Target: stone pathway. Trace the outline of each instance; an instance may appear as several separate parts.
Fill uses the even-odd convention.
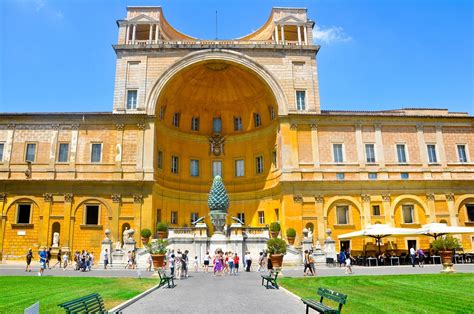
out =
[[[261,285],[261,275],[255,272],[249,273],[244,272],[236,276],[215,276],[211,273],[191,273],[189,278],[175,281],[176,287],[172,289],[162,288],[156,290],[124,309],[122,313],[223,313],[304,313],[305,309],[300,300],[293,295],[283,290],[267,289]]]

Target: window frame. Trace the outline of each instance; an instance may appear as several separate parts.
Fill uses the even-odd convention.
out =
[[[70,158],[70,143],[68,142],[59,142],[58,145],[57,161],[55,162],[60,163],[68,163]],[[65,161],[61,161],[60,159],[61,155],[61,145],[68,145],[68,147],[66,153],[66,159]]]
[[[468,222],[473,223],[474,221],[474,204],[468,203],[469,204],[465,204],[466,212],[466,217]],[[469,215],[469,211],[468,207],[472,207],[473,213],[473,219],[471,220]]]
[[[374,164],[377,162],[376,145],[375,143],[366,143],[364,144],[365,152],[365,162],[369,164]],[[368,153],[367,148],[371,146],[372,147],[373,159],[373,161],[371,161],[370,162]],[[371,155],[370,157],[372,157]]]
[[[274,169],[278,169],[278,158],[277,149],[273,149],[275,150],[272,150],[272,165]]]
[[[95,164],[98,163],[102,163],[103,157],[103,143],[101,142],[91,142],[90,158],[90,162]],[[94,145],[100,145],[100,160],[98,161],[93,161],[93,149]]]
[[[16,204],[15,223],[15,224],[24,225],[28,225],[32,224],[33,212],[33,203],[31,202],[19,202]],[[20,222],[19,223],[20,211],[20,206],[24,206],[22,205],[29,205],[30,207],[29,218],[28,223]]]
[[[239,159],[235,159],[234,162],[234,175],[235,177],[240,178],[245,177],[245,158],[241,158]],[[239,171],[238,162],[241,161],[242,161],[242,175],[239,175]]]
[[[194,115],[191,120],[191,130],[194,131],[199,131],[200,127],[200,120],[199,116],[195,117]]]
[[[333,144],[332,142],[331,148],[332,152],[333,162],[337,164],[340,164],[345,162],[345,154],[344,143],[338,142],[334,142]],[[336,157],[335,153],[336,151],[335,149],[336,145],[340,145],[341,147],[341,156],[342,160],[340,161],[336,161]]]
[[[172,155],[171,158],[171,165],[170,170],[172,174],[179,174],[179,156],[177,155]],[[176,166],[175,164],[176,161]]]
[[[245,225],[245,212],[238,212],[237,214],[237,218],[243,222],[243,225]]]
[[[88,226],[101,226],[101,212],[102,212],[100,203],[85,203],[83,209],[83,225]],[[90,206],[96,206],[98,207],[97,224],[87,224],[88,208]]]
[[[403,224],[416,224],[415,209],[415,208],[414,204],[402,204],[401,208],[402,212],[402,218]],[[410,211],[411,215],[411,218],[412,222],[407,222],[406,220],[404,208],[405,208],[408,207],[412,210]]]
[[[395,154],[397,157],[397,163],[400,164],[406,164],[409,162],[409,158],[408,153],[407,144],[403,142],[400,142],[395,144]],[[403,146],[404,155],[405,159],[405,161],[401,162],[398,153],[398,146]]]
[[[401,172],[400,175],[400,179],[403,180],[408,180],[410,178],[409,173],[410,172]],[[406,177],[403,176],[407,175],[406,176]]]
[[[0,151],[1,152],[0,155],[0,163],[4,162],[5,150],[5,142],[0,142],[0,147],[2,147],[2,149]]]
[[[173,115],[172,124],[174,127],[179,128],[180,124],[180,114],[179,112],[175,112]]]
[[[195,158],[191,158],[190,161],[190,177],[199,177],[200,175],[200,160]],[[197,164],[197,173],[193,173],[193,164]]]
[[[378,178],[378,173],[376,172],[369,172],[368,175],[368,179],[371,180],[377,180]]]
[[[381,216],[380,206],[379,204],[375,204],[371,206],[372,208],[372,215],[375,216]],[[375,208],[379,209],[378,210],[378,213],[376,213]]]
[[[262,126],[262,118],[260,114],[258,113],[253,113],[254,127],[257,128]]]
[[[170,224],[174,225],[178,225],[179,221],[179,218],[178,211],[171,211],[170,218]]]
[[[243,126],[242,117],[240,116],[234,116],[234,131],[243,131]]]
[[[345,173],[343,172],[337,172],[336,175],[336,179],[339,180],[345,180]]]
[[[306,96],[306,90],[296,90],[295,92],[295,96],[296,110],[299,111],[306,111],[307,109],[306,103],[307,105]],[[301,92],[303,96],[303,103],[301,104],[300,105],[298,96]]]
[[[138,89],[127,89],[126,94],[126,109],[129,110],[137,110],[138,106]],[[130,106],[129,108],[129,93],[132,93],[130,92],[135,92],[135,101],[134,106]]]
[[[336,212],[335,210],[336,216],[336,225],[350,225],[350,217],[349,212],[350,210],[349,205],[341,204],[335,206]],[[346,216],[345,214],[346,219],[346,223],[342,223],[339,221],[339,217],[338,212],[339,209],[345,209],[346,211]]]
[[[458,160],[458,162],[463,164],[468,163],[469,163],[470,159],[468,147],[469,146],[465,143],[457,143],[456,145],[456,149]],[[465,160],[463,161],[462,162],[461,157],[459,153],[459,147],[461,146],[463,147]]]
[[[258,223],[262,225],[266,224],[265,223],[265,211],[263,210],[259,210],[258,213]]]
[[[427,143],[426,145],[428,161],[429,164],[435,164],[439,163],[439,161],[437,147],[436,143]],[[434,160],[435,161],[431,160],[431,156],[432,158],[430,151],[430,147],[433,147],[433,149],[431,152],[434,152]]]
[[[38,142],[34,142],[28,141],[29,142],[25,142],[24,155],[24,161],[27,162],[35,163],[37,159]],[[34,159],[32,160],[28,160],[27,158],[28,150],[28,146],[30,145],[34,145],[35,149],[34,150]]]
[[[212,129],[213,133],[220,134],[222,133],[223,126],[222,119],[221,117],[213,117],[212,122]],[[219,121],[219,123],[217,123],[218,124],[220,129],[217,131],[216,132],[216,122]]]
[[[268,106],[269,111],[270,121],[273,121],[275,118],[275,110],[273,106]]]
[[[157,159],[157,169],[162,170],[163,170],[163,167],[164,155],[162,150],[158,150]]]
[[[256,155],[254,161],[255,159],[255,173],[256,175],[260,175],[264,173],[264,168],[265,170],[264,163],[264,156],[262,155]],[[259,160],[261,160],[261,171],[259,168]]]
[[[212,178],[213,178],[217,175],[219,175],[222,179],[223,177],[223,172],[224,174],[223,166],[224,168],[224,163],[222,159],[213,159],[211,162],[211,170]],[[220,164],[220,174],[215,174],[214,169],[214,165],[216,164]]]
[[[166,106],[160,106],[160,109],[159,114],[160,120],[164,120],[165,116],[166,108]]]
[[[191,212],[190,219],[190,225],[194,225],[192,224],[199,219],[199,213],[197,212]],[[195,216],[195,218],[193,221],[193,217]]]

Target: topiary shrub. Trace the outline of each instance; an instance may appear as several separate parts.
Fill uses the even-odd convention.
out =
[[[161,222],[157,224],[157,231],[167,232],[168,230],[168,225],[162,222]]]
[[[446,236],[439,237],[435,240],[432,243],[432,249],[435,251],[451,251],[457,249],[461,247],[458,239],[450,235],[446,235]]]
[[[152,234],[151,230],[146,228],[145,228],[141,230],[140,234],[142,238],[149,238]]]
[[[270,254],[286,254],[287,249],[287,245],[285,241],[279,238],[272,238],[274,239],[269,239],[267,242],[267,249]]]
[[[286,231],[286,236],[289,237],[296,237],[296,230],[293,228],[288,228]]]
[[[272,232],[279,232],[281,229],[281,227],[279,223],[277,222],[272,222],[269,227],[269,230]]]

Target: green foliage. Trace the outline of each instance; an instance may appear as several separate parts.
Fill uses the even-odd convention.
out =
[[[293,228],[288,228],[286,231],[286,236],[289,237],[296,237],[296,230]]]
[[[446,235],[446,236],[439,237],[435,240],[432,243],[432,249],[435,251],[449,251],[454,250],[460,248],[460,244],[458,239],[450,235]]]
[[[143,229],[142,229],[140,233],[142,238],[149,238],[151,236],[152,232],[151,233],[150,229],[145,228]]]
[[[168,225],[162,222],[161,222],[157,224],[157,226],[156,230],[158,231],[167,232],[168,230]]]
[[[168,241],[163,239],[157,239],[156,241],[152,241],[154,242],[148,244],[148,251],[152,254],[166,254],[167,251]]]
[[[208,206],[211,211],[217,211],[226,212],[229,207],[229,198],[227,194],[226,190],[221,177],[219,176],[215,176],[212,185],[209,195],[208,200]]]
[[[279,223],[277,222],[272,222],[269,227],[269,230],[273,232],[279,232],[281,229],[281,227]]]
[[[267,251],[271,254],[286,254],[287,245],[285,241],[279,238],[272,238],[274,239],[269,239],[267,242]]]

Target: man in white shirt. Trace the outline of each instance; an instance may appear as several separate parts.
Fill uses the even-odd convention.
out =
[[[413,267],[415,267],[416,256],[416,252],[413,246],[412,248],[411,246],[410,251],[410,255],[412,266]]]
[[[249,251],[247,251],[245,256],[244,257],[246,268],[246,272],[250,272],[251,262],[252,264],[252,259]]]

